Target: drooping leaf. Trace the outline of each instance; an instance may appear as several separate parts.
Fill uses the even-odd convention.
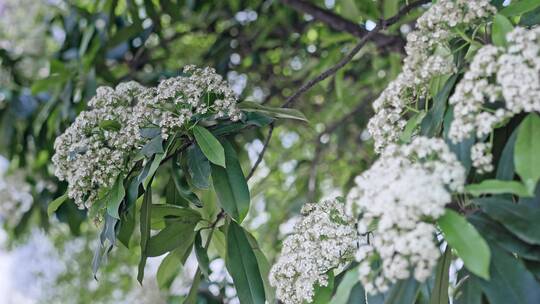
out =
[[[496,14],[493,19],[492,32],[492,42],[497,46],[507,46],[506,35],[507,33],[513,30],[513,25],[505,16],[500,14]]]
[[[435,283],[431,293],[430,304],[448,304],[449,302],[448,287],[449,289],[449,270],[452,259],[451,249],[448,245],[445,252],[440,259],[435,270],[436,277],[435,278]]]
[[[152,189],[151,184],[146,190],[140,210],[140,230],[141,238],[140,243],[141,251],[141,255],[138,267],[138,271],[137,280],[141,285],[144,277],[144,269],[146,264],[147,254],[147,245],[150,238],[150,233],[152,197]]]
[[[429,137],[434,136],[439,133],[440,129],[443,124],[443,120],[448,98],[457,80],[458,75],[454,75],[448,79],[442,88],[433,99],[433,105],[425,117],[422,121],[421,126],[421,134]]]
[[[261,104],[249,101],[244,101],[238,104],[239,109],[246,112],[256,112],[260,113],[276,118],[290,119],[302,121],[306,122],[308,121],[304,114],[299,111],[295,109],[289,108],[275,108],[262,105]]]
[[[191,215],[183,217],[176,217],[170,220],[167,226],[149,239],[146,247],[147,249],[146,254],[150,257],[159,256],[176,248],[182,246],[190,246],[193,242],[195,236],[195,232],[194,230],[195,226],[199,220],[199,217],[193,217]]]
[[[150,157],[155,154],[164,153],[163,144],[163,139],[159,136],[155,136],[147,143],[142,147],[141,152],[141,153],[147,157]]]
[[[502,152],[497,167],[496,175],[496,179],[501,180],[513,180],[515,172],[514,157],[514,150],[515,144],[517,137],[517,129],[512,132],[512,134],[508,139]]]
[[[534,277],[524,266],[520,260],[502,250],[496,246],[492,246],[491,249],[493,261],[490,268],[491,277],[489,281],[479,279],[481,287],[488,299],[490,304],[526,303],[540,303],[540,289],[537,282]]]
[[[510,5],[500,11],[500,14],[508,17],[520,15],[528,12],[531,11],[540,6],[540,2],[536,0],[521,0],[517,1],[512,1]]]
[[[331,300],[334,287],[334,276],[333,269],[332,269],[327,272],[328,280],[326,281],[328,281],[326,286],[322,286],[317,284],[314,288],[314,294],[312,303],[315,304],[321,304],[330,303],[330,299]]]
[[[480,279],[474,276],[469,274],[465,269],[462,269],[459,274],[464,273],[466,274],[462,277],[459,278],[464,281],[462,281],[456,292],[456,296],[453,301],[457,304],[482,304],[482,291],[480,287]]]
[[[204,274],[207,278],[209,275],[209,259],[208,254],[202,243],[202,238],[200,232],[196,234],[195,238],[194,249],[195,247],[195,252],[199,267],[203,275]]]
[[[454,211],[447,208],[445,214],[436,221],[444,234],[445,239],[452,248],[455,249],[458,255],[463,261],[468,270],[480,277],[488,279],[489,275],[490,253],[489,248],[486,242],[473,226],[463,217]]]
[[[237,291],[237,295],[241,304],[265,304],[265,296],[264,287],[256,257],[255,256],[244,231],[236,222],[231,221],[227,234],[227,253],[226,266],[233,279]]]
[[[202,203],[199,198],[190,188],[184,176],[184,172],[176,162],[173,162],[171,175],[173,179],[177,192],[185,202],[183,205],[188,205],[190,202],[196,206],[202,206]]]
[[[505,250],[522,258],[533,260],[540,261],[540,246],[528,244],[516,237],[502,225],[488,217],[488,216],[480,212],[478,212],[467,218],[484,237],[492,243],[494,243]]]
[[[521,183],[517,181],[505,181],[492,179],[490,180],[485,180],[478,184],[470,184],[465,187],[466,192],[467,192],[474,196],[479,196],[483,194],[499,194],[508,193],[523,197],[527,197],[531,196],[528,192],[526,186]]]
[[[352,291],[358,282],[358,267],[355,267],[349,270],[348,270],[339,284],[336,291],[334,296],[331,300],[331,303],[338,304],[347,304],[349,300]],[[361,299],[357,300],[363,300],[364,296],[363,294]]]
[[[196,125],[193,129],[193,133],[196,141],[201,150],[208,160],[214,164],[222,167],[226,167],[224,148],[213,134],[203,127]]]
[[[157,283],[159,288],[163,290],[168,288],[174,279],[174,277],[178,274],[182,267],[182,260],[184,253],[177,249],[175,249],[166,256],[161,262],[157,272],[156,277]]]
[[[57,198],[50,203],[47,208],[47,214],[49,217],[67,200],[68,196],[67,192],[61,196]]]
[[[236,155],[235,151],[231,144],[224,140],[223,144],[225,152],[226,164],[227,165],[226,169],[220,166],[212,165],[212,180],[215,191],[222,208],[233,218],[240,223],[246,216],[249,209],[250,199],[249,189]]]
[[[116,219],[120,219],[119,212],[119,207],[124,198],[125,194],[125,190],[123,184],[123,180],[121,176],[118,176],[115,183],[109,191],[105,199],[106,199],[107,213]]]
[[[514,153],[514,162],[516,171],[529,190],[529,193],[533,194],[537,183],[540,178],[540,135],[540,115],[531,112],[521,123],[518,130]]]
[[[540,209],[521,204],[516,204],[500,198],[491,197],[489,198],[476,199],[475,202],[479,204],[483,211],[487,213],[492,218],[500,223],[519,238],[528,243],[533,244],[540,245],[540,221],[537,220],[540,218]]]
[[[414,278],[410,278],[406,280],[401,280],[396,283],[390,287],[390,290],[386,294],[384,298],[384,304],[395,304],[410,303],[414,303],[417,296],[420,285]],[[372,302],[368,300],[368,304]]]
[[[188,147],[186,152],[187,154],[187,164],[189,173],[191,177],[192,182],[194,186],[200,189],[209,189],[209,179],[211,172],[211,168],[209,163],[207,159],[202,152],[200,148],[196,145],[191,145],[193,146]]]

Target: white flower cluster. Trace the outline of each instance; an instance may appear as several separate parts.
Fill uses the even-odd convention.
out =
[[[352,260],[356,244],[357,236],[354,226],[354,219],[345,214],[344,203],[336,199],[307,204],[302,208],[303,218],[295,226],[294,233],[285,239],[280,257],[270,271],[270,284],[276,288],[276,296],[286,304],[296,304],[313,301],[314,285],[324,286],[328,285],[328,277],[326,273],[348,261]]]
[[[454,107],[454,118],[449,131],[449,135],[453,142],[460,142],[469,137],[474,136],[481,140],[492,132],[495,127],[518,113],[540,111],[540,50],[540,27],[529,30],[522,28],[516,28],[507,35],[508,48],[504,48],[491,45],[487,45],[478,50],[463,78],[457,86],[449,101]],[[491,162],[491,147],[483,142],[472,147],[471,154],[473,161],[473,166],[481,172],[489,172],[493,170]]]
[[[211,68],[200,69],[189,65],[184,71],[189,76],[171,78],[161,82],[157,88],[146,88],[135,82],[120,83],[115,89],[108,87],[99,87],[96,96],[89,102],[90,110],[82,112],[75,121],[55,142],[55,153],[53,161],[56,168],[55,174],[59,179],[68,181],[68,196],[73,198],[80,208],[89,207],[98,199],[99,190],[112,186],[116,178],[127,172],[133,166],[134,156],[149,139],[141,135],[142,128],[161,128],[161,137],[165,139],[178,131],[186,131],[191,120],[213,119],[227,117],[232,120],[239,120],[241,113],[236,106],[234,94],[225,81]]]
[[[358,232],[363,235],[368,235],[368,244],[361,244],[356,254],[356,259],[359,263],[359,278],[368,293],[385,292],[393,282],[413,276],[416,280],[423,282],[430,276],[440,254],[435,238],[436,228],[434,221],[444,213],[445,205],[451,202],[451,191],[462,191],[465,180],[465,170],[442,139],[416,137],[410,145],[400,146],[391,143],[383,152],[380,159],[369,169],[355,179],[356,186],[351,190],[347,198],[347,212],[359,217]]]
[[[10,224],[16,224],[21,218],[31,207],[33,202],[33,198],[31,192],[31,186],[25,180],[25,174],[21,171],[17,171],[7,175],[0,171],[0,218]]]
[[[374,138],[376,151],[380,152],[386,145],[397,141],[406,123],[405,115],[408,107],[413,106],[418,100],[427,98],[427,89],[432,78],[454,72],[456,68],[453,62],[452,54],[448,51],[446,46],[451,39],[457,36],[451,29],[463,24],[473,25],[484,19],[495,12],[495,8],[489,4],[489,0],[470,1],[466,0],[441,0],[434,4],[417,20],[418,29],[408,34],[406,49],[407,56],[404,60],[403,70],[394,81],[392,81],[373,104],[374,109],[376,114],[370,119],[368,126],[369,131]]]

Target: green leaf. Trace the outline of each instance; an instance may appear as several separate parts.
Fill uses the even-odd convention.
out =
[[[265,296],[264,287],[256,257],[253,251],[242,227],[235,222],[231,220],[227,234],[227,253],[226,266],[233,279],[237,291],[237,295],[241,304],[265,304]]]
[[[164,229],[166,222],[170,223],[178,221],[184,222],[182,221],[190,222],[194,221],[198,222],[201,217],[200,213],[192,209],[184,207],[168,204],[154,204],[152,206],[151,225],[152,229]]]
[[[157,271],[156,278],[157,283],[159,288],[163,290],[168,288],[174,279],[181,269],[183,264],[182,259],[185,254],[180,250],[176,249],[168,254],[162,261]]]
[[[490,180],[485,180],[478,184],[470,184],[465,187],[466,192],[467,192],[474,196],[479,196],[483,194],[499,194],[508,193],[523,197],[528,197],[532,196],[528,192],[526,186],[521,183],[517,181],[508,181],[496,180],[492,179]]]
[[[489,279],[489,273],[490,253],[488,245],[482,237],[472,225],[463,217],[454,211],[447,209],[444,215],[437,220],[438,224],[442,231],[446,240],[451,247],[455,249],[458,255],[463,261],[468,270],[482,278]]]
[[[414,303],[417,296],[420,285],[414,278],[410,278],[406,280],[401,280],[394,284],[387,293],[384,300],[384,304],[395,304],[410,303]],[[369,300],[368,303],[372,303]]]
[[[441,90],[434,96],[433,101],[433,105],[423,119],[421,123],[421,134],[430,137],[439,134],[441,127],[443,124],[444,114],[446,110],[447,102],[449,96],[453,89],[459,75],[456,74],[448,79],[445,83]]]
[[[100,128],[109,131],[118,131],[121,129],[121,125],[118,121],[114,120],[103,120],[105,121],[101,121],[98,125]]]
[[[67,192],[61,196],[57,198],[50,203],[47,208],[47,214],[49,217],[67,200],[68,196]]]
[[[176,216],[172,218],[167,217],[166,222],[167,224],[165,228],[155,235],[151,237],[148,241],[146,254],[150,257],[159,256],[176,248],[182,246],[190,246],[193,242],[195,235],[194,229],[200,218],[201,217],[189,215],[185,216]]]
[[[540,6],[540,2],[536,0],[514,0],[509,6],[505,8],[500,11],[500,14],[505,16],[508,17],[520,15],[525,13],[531,11]]]
[[[212,180],[215,191],[222,208],[233,218],[240,223],[244,219],[248,212],[250,203],[250,195],[248,186],[237,158],[236,153],[231,144],[224,140],[223,144],[225,151],[226,165],[227,165],[226,169],[219,166],[212,165]]]
[[[540,261],[540,246],[528,244],[516,237],[502,225],[488,217],[488,216],[481,212],[478,212],[467,218],[485,238],[491,243],[496,244],[510,253],[526,259]]]
[[[171,174],[178,194],[185,200],[186,204],[191,203],[197,206],[202,206],[202,203],[198,197],[190,188],[185,178],[183,170],[180,168],[176,162],[173,162]]]
[[[410,142],[414,133],[417,129],[417,128],[424,118],[426,116],[427,112],[423,111],[418,113],[417,113],[409,119],[402,133],[400,138],[402,142],[406,143]]]
[[[193,133],[195,137],[196,141],[204,155],[206,156],[209,161],[213,163],[222,167],[226,167],[225,159],[224,148],[216,138],[206,128],[196,125],[193,129]]]
[[[511,22],[504,16],[500,14],[496,14],[493,19],[492,32],[492,41],[494,45],[499,46],[506,46],[507,44],[506,37],[507,33],[513,30],[513,26]]]
[[[150,157],[155,154],[162,153],[164,153],[163,144],[163,140],[161,136],[157,136],[153,138],[142,147],[141,152],[144,155],[149,158]]]
[[[317,284],[314,288],[314,295],[313,299],[312,304],[322,304],[331,303],[330,301],[331,299],[334,287],[334,276],[333,269],[332,269],[327,272],[328,280],[328,281],[326,286],[321,286]]]
[[[194,249],[195,247],[195,252],[199,267],[202,273],[207,277],[209,276],[209,259],[208,254],[202,243],[202,238],[200,232],[196,234],[195,238]]]
[[[125,190],[123,184],[123,179],[119,176],[118,176],[115,183],[111,189],[107,194],[105,198],[107,206],[107,213],[116,219],[120,219],[119,212],[119,207],[124,198],[125,194]]]
[[[515,144],[517,137],[517,129],[515,129],[510,136],[507,141],[501,154],[497,167],[496,175],[496,179],[501,180],[513,180],[515,172],[515,167],[513,159],[514,159],[514,150]]]
[[[244,231],[247,237],[253,251],[256,257],[259,268],[263,282],[265,293],[267,303],[275,303],[276,299],[275,298],[275,289],[270,284],[269,278],[269,274],[271,266],[269,263],[267,258],[259,246],[257,241],[248,231]],[[214,234],[213,239],[217,236],[216,232],[221,232],[217,230]]]
[[[277,108],[265,106],[258,103],[253,102],[249,101],[244,101],[238,104],[239,109],[246,112],[256,112],[264,114],[274,118],[292,119],[301,121],[308,122],[308,121],[304,114],[299,111],[295,109],[287,108]]]
[[[514,160],[516,171],[526,185],[530,193],[534,193],[537,183],[540,178],[540,127],[540,115],[531,112],[520,124],[518,131],[514,153]]]
[[[430,304],[449,304],[448,286],[449,288],[449,268],[452,260],[452,256],[450,246],[447,246],[445,252],[441,258],[440,258],[435,271],[436,276],[435,279],[435,284],[432,291],[430,300]]]
[[[492,246],[491,251],[493,255],[493,262],[490,267],[491,279],[488,281],[480,280],[481,287],[488,299],[490,304],[528,303],[540,303],[540,288],[538,288],[538,283],[530,272],[528,272],[522,262],[510,254],[506,253],[496,246]]]
[[[330,303],[337,304],[347,304],[351,294],[352,290],[358,282],[358,266],[347,271],[337,288],[336,292]],[[361,300],[363,299],[358,299]]]
[[[499,198],[491,197],[489,198],[476,199],[475,202],[479,204],[483,211],[487,213],[492,218],[500,223],[519,238],[528,243],[533,244],[540,245],[540,217],[540,209],[521,204],[516,204]]]
[[[152,190],[151,185],[146,189],[140,211],[140,230],[141,238],[140,242],[141,252],[141,256],[138,267],[138,271],[137,280],[141,284],[144,277],[144,269],[146,264],[147,252],[147,247],[148,241],[150,237],[150,233],[152,197]]]
[[[480,284],[479,279],[473,275],[470,275],[464,268],[459,272],[466,274],[462,277],[457,277],[463,282],[458,287],[454,301],[455,304],[482,304],[482,291],[479,284]]]
[[[209,189],[209,179],[211,172],[211,168],[209,163],[207,159],[202,152],[198,145],[192,145],[187,148],[187,163],[188,171],[191,177],[192,182],[194,186],[200,189]]]

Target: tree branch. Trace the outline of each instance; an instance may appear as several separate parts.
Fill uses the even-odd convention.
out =
[[[259,154],[257,159],[246,178],[246,181],[250,179],[251,178],[261,162],[263,158],[269,144],[270,139],[271,139],[274,127],[274,123],[272,122],[269,126],[269,128],[267,136],[263,145],[263,148]]]
[[[336,14],[332,11],[323,9],[305,0],[281,0],[281,2],[289,6],[298,12],[311,15],[313,18],[326,24],[332,28],[339,31],[347,32],[357,37],[361,38],[370,33],[365,28],[356,23]],[[404,41],[400,36],[394,35],[392,36],[379,33],[372,37],[372,40],[379,48],[386,49],[390,48],[394,50],[403,51]]]
[[[357,53],[374,37],[375,37],[380,30],[384,29],[400,20],[405,15],[413,9],[431,1],[429,0],[418,0],[400,9],[396,15],[388,19],[380,21],[377,27],[363,36],[357,44],[342,60],[313,79],[301,86],[295,93],[288,97],[283,107],[287,108],[292,106],[298,97],[310,89],[316,84],[335,74],[339,70],[352,60]]]

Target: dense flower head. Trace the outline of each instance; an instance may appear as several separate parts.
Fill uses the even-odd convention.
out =
[[[445,205],[451,202],[451,192],[462,191],[465,180],[465,170],[442,139],[417,137],[408,145],[400,146],[393,144],[387,146],[373,166],[355,179],[355,185],[347,197],[347,213],[360,218],[357,224],[358,232],[362,235],[367,235],[369,242],[360,246],[355,256],[359,264],[359,279],[369,293],[385,292],[393,282],[413,276],[417,280],[422,282],[428,278],[440,255],[435,236],[437,230],[434,221],[444,213]]]
[[[337,199],[307,204],[302,209],[303,218],[295,225],[293,234],[287,237],[283,243],[283,247],[279,258],[272,268],[270,274],[270,284],[276,288],[276,296],[286,304],[295,304],[307,302],[311,302],[314,297],[314,285],[325,286],[329,283],[327,272],[351,260],[356,246],[357,235],[354,226],[354,219],[345,214],[344,203]]]
[[[462,24],[473,25],[483,20],[495,12],[495,8],[489,4],[488,0],[471,1],[467,0],[441,0],[431,6],[417,21],[418,29],[408,34],[406,49],[407,56],[404,60],[402,71],[395,80],[390,83],[373,104],[375,114],[369,122],[368,128],[375,141],[375,148],[377,152],[381,152],[387,144],[397,141],[406,123],[406,117],[407,107],[415,104],[418,100],[427,98],[427,89],[432,78],[452,73],[456,70],[452,55],[447,46],[452,38],[458,36],[451,30]]]
[[[540,59],[540,27],[529,30],[517,27],[507,35],[508,47],[504,48],[491,45],[487,45],[478,50],[462,80],[457,85],[454,93],[449,100],[450,104],[454,105],[454,119],[450,127],[449,136],[456,143],[473,136],[482,141],[496,127],[518,113],[540,111]],[[472,147],[471,154],[473,161],[473,165],[480,173],[493,171],[491,148],[489,144],[481,142]]]
[[[55,153],[53,161],[56,168],[55,174],[59,179],[68,181],[68,194],[81,208],[90,206],[97,200],[100,189],[105,189],[113,185],[117,177],[127,173],[133,166],[136,154],[150,139],[142,133],[149,128],[160,129],[162,139],[166,139],[177,132],[186,131],[193,120],[225,118],[238,121],[242,113],[237,109],[235,95],[225,81],[211,68],[200,69],[189,65],[183,71],[187,75],[164,80],[155,88],[146,88],[133,81],[119,84],[116,88],[99,87],[94,98],[89,101],[89,110],[81,112],[74,122],[55,142]]]

